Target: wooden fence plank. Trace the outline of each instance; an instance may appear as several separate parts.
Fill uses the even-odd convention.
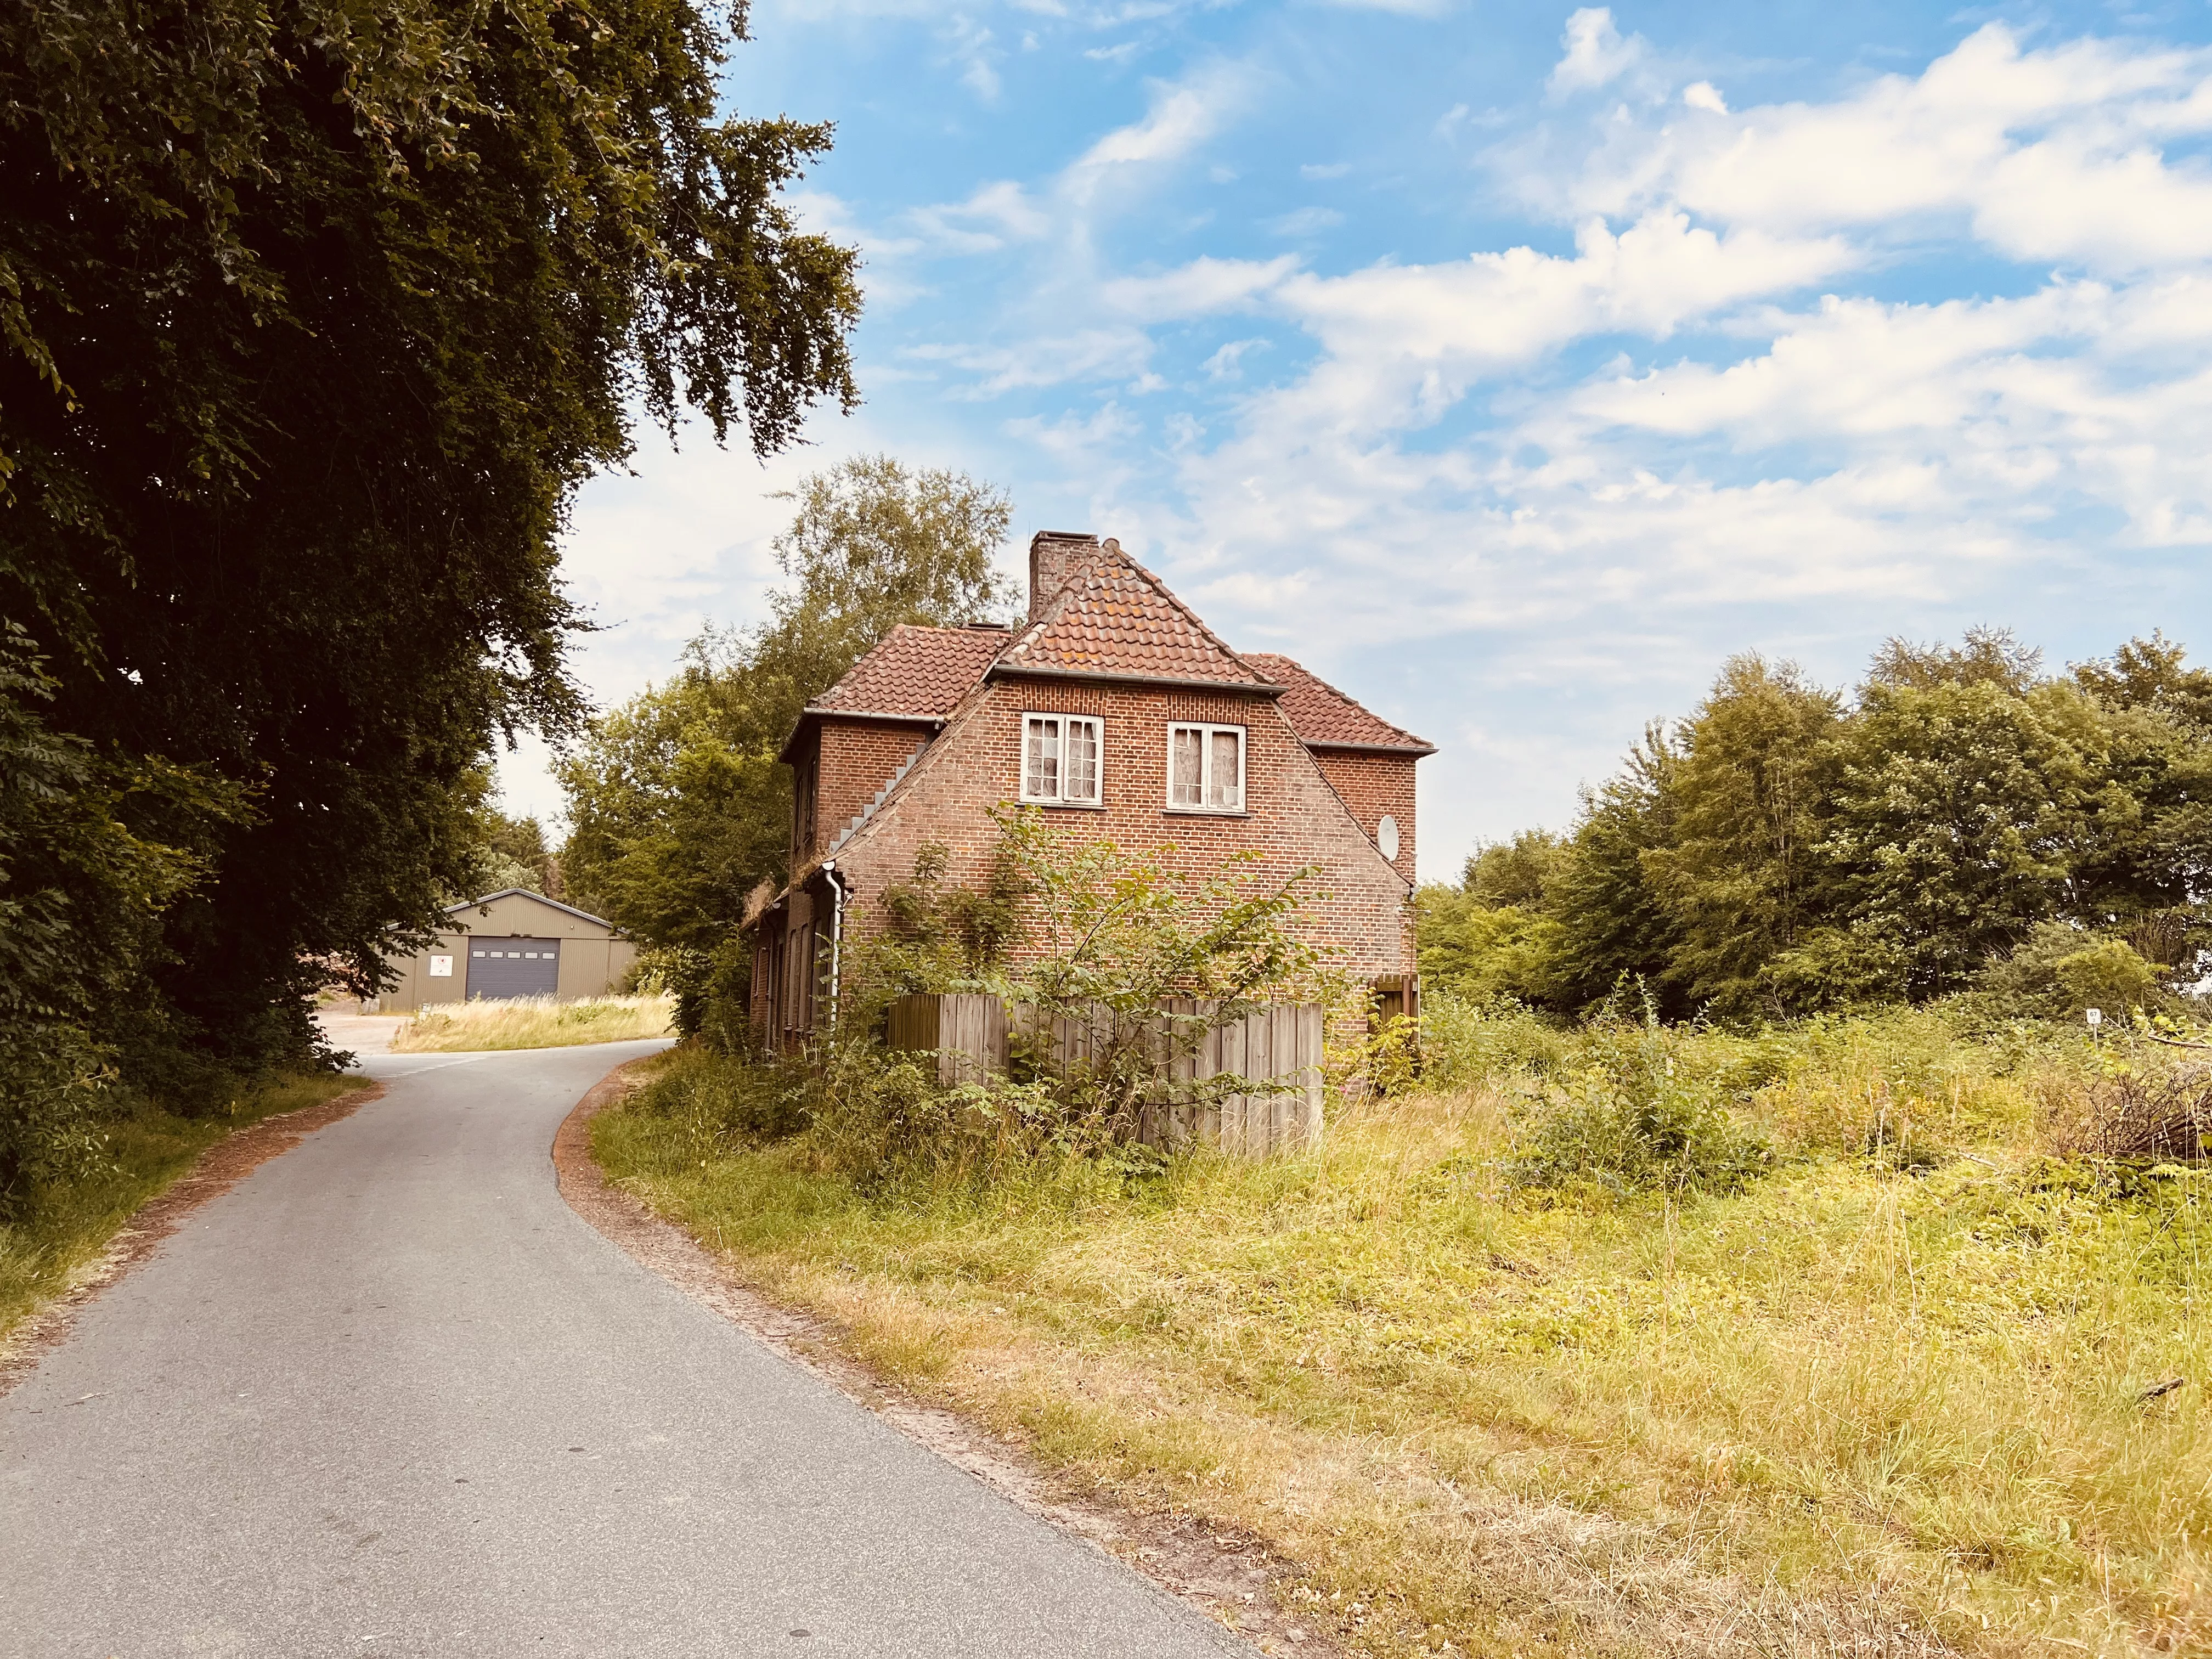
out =
[[[1243,1049],[1240,1024],[1233,1022],[1213,1027],[1208,1033],[1203,1058],[1207,1077],[1241,1073]],[[1217,1126],[1215,1145],[1227,1151],[1242,1152],[1243,1130],[1243,1104],[1240,1095],[1222,1096],[1214,1107]]]
[[[1272,1024],[1267,1008],[1257,1009],[1246,1020],[1247,1075],[1255,1080],[1272,1079],[1274,1076]],[[1264,1093],[1248,1097],[1245,1151],[1249,1156],[1266,1156],[1273,1150],[1272,1095]]]
[[[886,1015],[885,1038],[894,1050],[935,1054],[937,1076],[946,1086],[1005,1073],[1018,1045],[1043,1070],[1063,1075],[1096,1064],[1123,1038],[1143,1043],[1169,1088],[1165,1100],[1151,1103],[1128,1132],[1145,1144],[1177,1147],[1194,1139],[1231,1154],[1252,1157],[1317,1144],[1322,1132],[1322,1063],[1326,1015],[1310,1005],[1266,1005],[1234,1021],[1214,1024],[1218,1005],[1175,998],[1139,1025],[1127,1024],[1103,1004],[1047,1020],[1033,1005],[1009,1006],[982,994],[911,994],[894,1000]],[[1241,1093],[1200,1105],[1196,1085],[1229,1074],[1287,1087]]]

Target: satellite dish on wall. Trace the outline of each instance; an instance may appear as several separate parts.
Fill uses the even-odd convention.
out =
[[[1377,827],[1376,842],[1379,848],[1385,859],[1395,862],[1400,853],[1400,837],[1398,826],[1394,817],[1386,814],[1381,818]]]

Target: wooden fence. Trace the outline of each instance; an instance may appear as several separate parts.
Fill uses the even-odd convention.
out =
[[[1264,1091],[1212,1099],[1165,1102],[1147,1108],[1136,1138],[1146,1144],[1171,1147],[1194,1139],[1252,1158],[1318,1141],[1322,1132],[1322,1070],[1325,1012],[1314,1005],[1267,1005],[1225,1024],[1206,1024],[1192,1042],[1172,1039],[1213,1013],[1213,1005],[1179,998],[1167,1002],[1147,1037],[1166,1079],[1195,1084],[1227,1074],[1279,1085]],[[1083,1064],[1115,1039],[1115,1016],[1102,1007],[1091,1018],[1060,1017],[1044,1031],[1038,1010],[979,994],[910,994],[891,1003],[886,1035],[891,1048],[936,1054],[939,1081],[948,1085],[1004,1073],[1018,1041],[1049,1068],[1062,1070]]]

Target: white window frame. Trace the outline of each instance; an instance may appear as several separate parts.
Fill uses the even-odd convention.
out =
[[[1023,713],[1018,742],[1019,799],[1023,804],[1104,810],[1104,754],[1103,719],[1099,716],[1067,714],[1060,711],[1026,711]],[[1049,722],[1054,726],[1057,763],[1054,781],[1050,793],[1036,789],[1030,763],[1030,738],[1033,722]],[[1069,738],[1072,729],[1088,726],[1093,749],[1092,793],[1086,797],[1070,794]]]
[[[1186,721],[1171,722],[1168,729],[1165,761],[1166,811],[1176,813],[1206,815],[1242,815],[1247,811],[1249,773],[1248,729],[1243,726]],[[1198,804],[1180,803],[1176,799],[1175,752],[1177,734],[1192,732],[1200,733],[1200,775]],[[1214,738],[1224,734],[1235,736],[1237,763],[1237,781],[1233,799],[1216,799],[1214,769]]]

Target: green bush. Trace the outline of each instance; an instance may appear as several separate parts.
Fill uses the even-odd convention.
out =
[[[2079,1018],[2087,1008],[2097,1007],[2118,1020],[2134,1009],[2155,1009],[2170,1000],[2161,987],[2157,969],[2125,941],[2056,921],[2039,926],[2005,958],[1989,965],[1978,978],[1977,990],[1993,1014],[2011,1018]]]
[[[1524,1004],[1504,999],[1464,1000],[1447,995],[1425,998],[1419,1024],[1423,1080],[1440,1089],[1478,1087],[1494,1079],[1522,1076],[1547,1077],[1567,1062],[1577,1045],[1573,1032],[1546,1019]]]
[[[1643,1190],[1728,1192],[1739,1190],[1771,1165],[1771,1152],[1762,1137],[1738,1123],[1731,1111],[1725,1069],[1696,1064],[1684,1035],[1649,1019],[1640,1024],[1607,1018],[1585,1030],[1581,1061],[1557,1081],[1537,1085],[1503,1171],[1510,1186],[1565,1191],[1594,1188],[1620,1196]]]
[[[688,1044],[672,1052],[661,1069],[635,1098],[634,1110],[685,1124],[698,1140],[724,1153],[736,1147],[786,1137],[804,1128],[809,1121],[801,1076],[793,1068],[755,1063],[696,1044]]]
[[[106,1141],[105,1126],[120,1103],[111,1089],[112,1070],[105,1056],[77,1028],[58,1024],[40,1028],[17,1027],[0,1034],[0,1217],[7,1216],[39,1185],[81,1176],[97,1167]]]

